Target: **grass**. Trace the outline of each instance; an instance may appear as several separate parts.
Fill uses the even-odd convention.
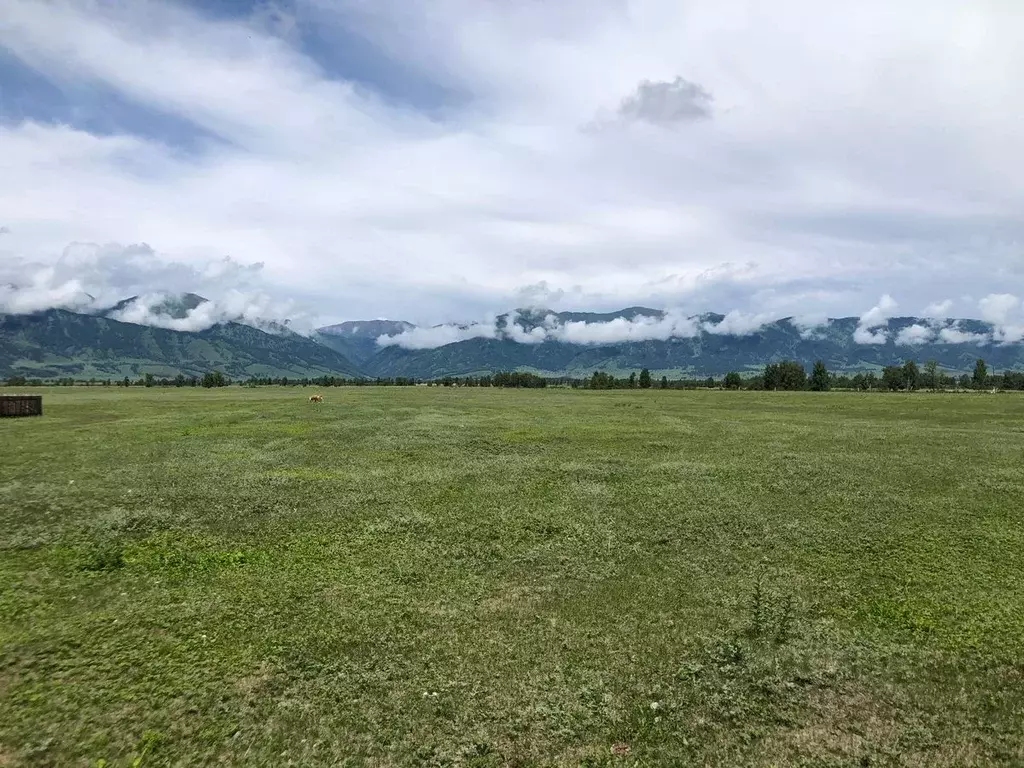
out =
[[[694,765],[951,766],[1024,764],[1024,400],[1013,396],[660,392],[595,392],[369,388],[328,390],[323,406],[308,404],[309,389],[207,390],[46,389],[43,418],[0,420],[0,765],[74,766],[249,765]]]

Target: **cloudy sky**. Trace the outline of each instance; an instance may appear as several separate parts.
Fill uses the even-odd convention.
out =
[[[82,291],[110,297],[160,290],[191,290],[255,304],[260,311],[309,315],[321,322],[388,316],[423,323],[473,319],[517,306],[607,310],[633,305],[780,315],[923,313],[929,304],[955,316],[980,317],[986,306],[1009,318],[1024,293],[1024,4],[1018,0],[867,0],[855,3],[737,0],[318,0],[155,2],[4,0],[0,21],[0,283],[17,285],[21,309],[59,303]]]

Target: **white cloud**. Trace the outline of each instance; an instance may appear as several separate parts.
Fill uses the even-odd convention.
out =
[[[859,344],[884,344],[888,339],[888,333],[884,330],[877,331],[873,330],[887,324],[888,320],[894,316],[898,308],[897,302],[888,294],[884,294],[876,305],[862,314],[859,319],[854,335],[855,342]]]
[[[989,334],[964,331],[955,326],[950,326],[939,331],[938,338],[939,342],[950,344],[984,344],[991,340]]]
[[[552,341],[584,345],[612,344],[694,337],[700,332],[698,322],[677,312],[666,312],[660,317],[640,315],[632,319],[618,318],[603,322],[568,321],[562,322],[552,315],[547,316],[543,323],[527,331],[519,322],[520,318],[513,313],[504,327],[499,329],[495,319],[462,327],[453,325],[413,329],[396,335],[379,337],[377,344],[383,346],[395,345],[411,349],[433,348],[471,338],[506,338],[519,343],[533,344]]]
[[[888,339],[888,334],[884,331],[879,331],[875,332],[860,326],[855,329],[853,339],[858,344],[885,344]]]
[[[717,335],[726,335],[745,336],[756,332],[776,319],[769,315],[761,314],[749,314],[736,310],[732,310],[724,316],[719,323],[705,323],[701,326],[706,332]]]
[[[216,258],[186,263],[168,259],[144,243],[125,246],[114,243],[104,244],[77,242],[64,247],[57,258],[47,262],[14,257],[0,261],[0,282],[24,288],[35,287],[60,292],[65,285],[74,285],[93,296],[96,307],[108,306],[133,294],[162,292],[177,293],[249,288],[262,285],[262,263],[243,264],[229,257]]]
[[[992,337],[994,341],[1001,343],[1017,343],[1024,340],[1024,316],[1020,314],[1021,302],[1017,296],[1007,293],[1000,294],[990,294],[981,299],[978,303],[982,318],[994,326]]]
[[[898,309],[898,304],[890,295],[886,294],[881,297],[879,303],[861,315],[859,319],[859,326],[869,329],[878,327],[885,324],[889,319],[895,316],[895,313]]]
[[[289,299],[271,297],[264,282],[261,263],[242,264],[228,256],[189,264],[166,259],[146,244],[124,246],[116,244],[72,243],[50,264],[19,259],[0,261],[0,312],[25,313],[52,308],[63,308],[84,311],[106,310],[123,300],[137,295],[137,300],[113,317],[118,320],[179,330],[202,330],[220,322],[235,321],[267,329],[288,319],[293,330],[309,330],[314,323],[314,315],[306,308]],[[210,300],[197,307],[185,318],[173,318],[152,310],[168,297],[190,292],[200,294]]]
[[[1006,323],[1014,311],[1020,307],[1020,299],[1014,295],[1006,293],[1002,294],[991,294],[980,300],[978,304],[982,320],[998,325]]]
[[[792,324],[800,331],[801,338],[806,339],[818,338],[822,336],[822,331],[828,327],[831,323],[830,319],[825,315],[820,313],[809,313],[791,317]]]
[[[0,313],[10,313],[14,314],[29,313],[52,308],[61,308],[73,309],[89,307],[93,300],[84,290],[81,281],[77,279],[59,280],[52,267],[42,267],[26,277],[28,281],[0,284]]]
[[[122,309],[107,313],[110,318],[118,321],[190,332],[202,331],[220,323],[237,322],[268,330],[275,330],[278,319],[288,319],[288,327],[292,329],[301,328],[306,331],[312,324],[299,314],[297,324],[294,305],[277,303],[264,294],[230,290],[216,299],[205,301],[185,313],[185,317],[174,317],[159,311],[161,305],[169,299],[174,299],[174,294],[156,293],[139,296]]]
[[[413,350],[430,349],[458,342],[476,338],[497,338],[497,329],[494,322],[464,326],[450,325],[442,325],[431,327],[417,327],[395,335],[381,335],[376,342],[381,347],[394,346]]]
[[[926,318],[943,319],[949,316],[954,304],[952,300],[947,299],[941,301],[928,304],[923,311],[923,316]]]
[[[931,342],[935,337],[936,333],[934,329],[926,325],[914,324],[902,329],[896,336],[895,341],[896,345],[904,345],[913,346],[922,345]]]
[[[545,317],[545,325],[536,326],[528,330],[520,323],[520,316],[516,311],[509,315],[501,333],[502,336],[518,343],[531,344],[537,344],[546,341],[548,337],[548,328],[553,320],[552,316]]]
[[[770,288],[779,301],[822,287],[838,303],[806,308],[842,316],[898,285],[902,300],[919,307],[935,296],[1024,290],[1020,256],[1024,135],[1015,129],[1024,99],[1013,74],[1024,69],[1014,10],[997,4],[873,0],[830,9],[805,0],[768,8],[757,2],[641,0],[512,4],[447,0],[431,3],[296,0],[292,14],[266,3],[252,20],[204,17],[202,4],[5,0],[0,46],[5,57],[60,85],[68,101],[66,126],[45,122],[52,111],[19,98],[32,120],[0,124],[0,209],[11,232],[0,239],[0,263],[16,258],[52,266],[67,241],[153,243],[161,259],[192,265],[229,253],[237,262],[261,262],[270,295],[311,303],[327,321],[387,315],[432,322],[515,307],[520,286],[541,286],[534,300],[562,309],[613,309],[636,302],[756,315],[766,309],[750,297]],[[117,124],[89,133],[105,92],[144,114],[137,124],[160,126],[160,140]],[[332,62],[329,49],[357,37],[382,60]],[[303,48],[304,24],[315,26],[327,52]],[[583,131],[603,113],[616,115],[614,131]],[[391,68],[404,94],[389,94],[380,71]],[[420,109],[428,91],[456,95]],[[739,264],[743,271],[710,282],[704,278]]]
[[[687,317],[677,312],[666,312],[663,317],[637,316],[631,320],[624,318],[617,318],[607,322],[594,322],[570,321],[553,328],[549,333],[549,338],[569,343],[594,345],[657,340],[665,341],[671,338],[691,338],[698,334],[699,328],[695,319]]]
[[[998,342],[1006,344],[1017,343],[1024,341],[1024,323],[1017,323],[998,326],[993,333],[993,339]]]

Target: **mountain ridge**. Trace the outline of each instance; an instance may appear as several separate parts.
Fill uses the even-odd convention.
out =
[[[457,340],[424,349],[404,348],[395,342],[382,347],[368,337],[361,340],[359,363],[370,375],[427,378],[521,369],[554,376],[585,376],[596,370],[625,371],[647,368],[665,375],[721,375],[731,371],[752,372],[769,363],[791,358],[808,367],[821,358],[830,369],[845,371],[873,370],[912,359],[920,361],[933,359],[950,371],[969,371],[978,357],[984,357],[997,368],[1024,368],[1024,345],[999,343],[991,338],[996,329],[992,324],[969,318],[932,319],[906,315],[886,319],[872,329],[886,333],[885,343],[867,344],[854,341],[861,320],[854,316],[830,318],[819,324],[802,323],[795,315],[761,323],[741,333],[715,332],[714,327],[727,322],[730,316],[710,311],[685,317],[687,332],[678,336],[665,331],[664,337],[576,343],[548,336],[530,343],[509,339],[510,321],[526,332],[568,323],[607,324],[621,320],[620,327],[639,320],[641,329],[648,333],[644,318],[656,322],[671,318],[670,312],[644,307],[631,307],[615,312],[602,313],[521,308],[498,316],[480,337]],[[965,335],[986,334],[988,340],[951,343],[938,338],[941,328]],[[923,343],[897,343],[902,333],[932,337]],[[431,330],[420,326],[405,331]],[[468,328],[450,323],[449,328]]]
[[[107,317],[58,309],[26,314],[0,314],[0,376],[117,378],[151,373],[156,376],[198,375],[217,369],[234,379],[261,376],[304,378],[325,375],[361,377],[364,373],[343,355],[296,333],[281,334],[269,333],[241,323],[222,323],[200,331],[181,331],[123,322]]]
[[[750,374],[773,362],[791,358],[808,368],[820,359],[832,370],[850,372],[873,370],[912,359],[922,362],[933,359],[950,372],[968,372],[980,356],[995,370],[1024,369],[1024,344],[997,342],[993,324],[969,318],[937,320],[911,316],[889,317],[873,328],[886,334],[884,344],[857,343],[858,317],[833,318],[815,327],[790,316],[765,323],[709,312],[687,317],[639,305],[606,313],[521,308],[495,317],[489,324],[418,326],[399,320],[348,321],[320,328],[304,337],[281,323],[264,323],[265,328],[227,321],[197,332],[124,322],[112,316],[135,300],[133,296],[104,311],[87,313],[56,309],[26,314],[0,314],[0,376],[77,377],[200,374],[217,368],[233,378],[342,376],[350,378],[401,377],[424,379],[521,369],[549,376],[585,377],[598,370],[619,374],[644,368],[668,377],[719,376],[731,371]],[[197,294],[183,294],[156,305],[158,312],[182,314],[206,300]],[[416,342],[423,348],[407,348],[395,342],[395,334],[425,333],[448,343]],[[926,338],[925,343],[899,344],[896,338]],[[741,334],[713,330],[719,325],[744,329]],[[941,329],[956,329],[943,340],[937,336]],[[380,336],[392,336],[391,344],[379,345]]]
[[[210,300],[197,294],[189,292],[179,294],[161,293],[162,300],[148,308],[153,315],[162,315],[175,319],[185,319],[191,311]],[[95,313],[118,319],[114,316],[125,311],[141,298],[138,294],[119,301],[111,307],[100,310]]]

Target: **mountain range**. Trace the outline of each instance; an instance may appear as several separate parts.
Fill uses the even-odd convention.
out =
[[[201,331],[187,331],[118,321],[135,300],[134,296],[106,309],[87,313],[56,309],[27,314],[0,314],[0,376],[121,378],[151,373],[157,376],[198,375],[216,368],[231,377],[410,377],[423,379],[488,373],[503,370],[524,370],[552,376],[588,376],[598,369],[618,375],[644,368],[669,377],[720,375],[732,371],[751,373],[772,362],[791,358],[809,367],[819,358],[835,371],[866,371],[909,360],[935,360],[949,372],[969,371],[980,356],[995,370],[1024,368],[1024,344],[993,343],[994,326],[977,320],[934,321],[913,317],[891,317],[873,330],[887,334],[884,343],[857,343],[858,317],[836,318],[813,329],[786,318],[727,334],[727,316],[711,313],[681,319],[688,330],[680,334],[663,330],[673,317],[662,311],[637,306],[611,313],[520,310],[497,317],[491,326],[436,326],[425,328],[393,320],[352,321],[320,328],[305,337],[280,324],[262,324],[261,330],[241,322],[223,322]],[[183,294],[148,308],[151,313],[181,319],[207,300],[195,294]],[[587,332],[581,344],[566,328]]]
[[[419,378],[481,374],[501,370],[525,370],[547,375],[584,377],[598,370],[621,375],[647,367],[654,375],[676,377],[758,372],[767,364],[787,359],[799,361],[809,369],[816,360],[823,360],[831,371],[869,371],[909,360],[935,360],[948,371],[969,372],[980,356],[997,369],[1024,368],[1024,344],[992,344],[993,325],[972,319],[938,321],[959,343],[940,342],[936,321],[907,316],[888,319],[873,331],[885,331],[886,343],[858,343],[855,339],[860,319],[854,317],[836,318],[811,329],[786,317],[734,335],[716,330],[728,317],[710,312],[689,318],[694,329],[692,336],[623,340],[584,344],[561,340],[557,334],[540,343],[525,343],[508,338],[507,327],[512,321],[524,332],[581,323],[590,328],[619,326],[617,335],[628,336],[629,324],[639,321],[660,322],[669,317],[664,311],[642,307],[633,307],[612,313],[552,312],[545,310],[521,310],[497,317],[495,338],[477,337],[425,349],[406,348],[392,340],[385,347],[376,343],[380,335],[394,336],[416,329],[411,323],[386,321],[354,322],[319,329],[316,338],[353,360],[370,375],[384,377],[405,376]],[[907,329],[922,331],[934,338],[924,343],[895,343]]]
[[[55,309],[30,314],[0,315],[0,376],[99,378],[137,377],[149,372],[155,376],[198,375],[218,369],[233,378],[266,377],[302,378],[329,375],[361,377],[363,373],[342,355],[325,346],[282,327],[274,334],[235,322],[218,324],[202,331],[188,332],[123,322],[105,316],[124,308],[122,302],[107,312],[87,314]],[[173,303],[167,306],[169,314],[182,306]]]

